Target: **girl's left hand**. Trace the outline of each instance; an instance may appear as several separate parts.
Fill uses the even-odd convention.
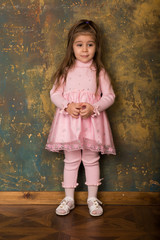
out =
[[[94,112],[94,110],[93,112],[94,108],[91,104],[84,102],[86,103],[81,103],[80,116],[83,118],[87,118],[91,116]]]

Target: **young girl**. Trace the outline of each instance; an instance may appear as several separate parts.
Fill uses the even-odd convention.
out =
[[[74,200],[74,190],[78,184],[77,181],[78,169],[82,160],[85,169],[86,183],[88,187],[88,200],[87,200],[89,212],[92,216],[100,216],[103,212],[101,205],[102,204],[97,198],[98,186],[101,184],[99,162],[99,152],[103,154],[115,154],[115,150],[110,127],[105,111],[108,108],[114,103],[115,95],[110,80],[105,70],[101,60],[101,42],[99,29],[93,21],[84,20],[80,20],[69,30],[68,39],[67,50],[63,61],[59,68],[54,75],[55,82],[50,92],[51,101],[56,105],[57,109],[50,131],[46,147],[49,151],[58,152],[63,149],[65,155],[64,164],[63,186],[65,190],[65,197],[57,208],[55,213],[58,215],[66,215],[75,207]]]

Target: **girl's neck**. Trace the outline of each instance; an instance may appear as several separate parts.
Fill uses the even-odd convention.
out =
[[[90,67],[92,65],[93,61],[93,59],[86,63],[84,63],[76,59],[75,62],[75,66],[78,67]]]

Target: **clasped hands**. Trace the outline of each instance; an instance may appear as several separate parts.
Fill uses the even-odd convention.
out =
[[[72,102],[71,104],[70,102],[65,110],[69,114],[74,118],[78,118],[80,116],[83,118],[87,118],[91,116],[94,112],[94,109],[92,105],[88,103],[84,102],[85,103],[76,103]]]

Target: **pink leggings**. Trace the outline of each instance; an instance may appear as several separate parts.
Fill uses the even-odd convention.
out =
[[[74,151],[70,151],[72,152],[65,151],[64,168],[64,180],[62,184],[63,187],[66,188],[76,188],[77,184],[78,185],[77,181],[78,171],[81,161],[82,160],[85,170],[86,179],[86,183],[85,184],[90,186],[91,185],[97,186],[101,184],[100,181],[101,181],[100,178],[99,157],[99,153],[88,150],[78,150]]]

